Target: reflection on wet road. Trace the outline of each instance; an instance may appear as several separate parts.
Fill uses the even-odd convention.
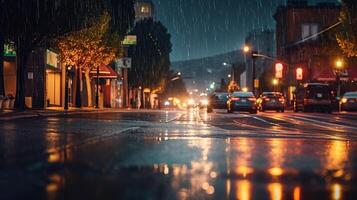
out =
[[[218,110],[211,114],[196,110],[176,111],[91,114],[28,119],[0,122],[0,191],[3,199],[150,199],[271,199],[275,200],[290,199],[357,199],[356,171],[357,167],[357,116],[352,114],[336,115],[289,113],[261,113],[255,116],[243,113],[231,114]]]

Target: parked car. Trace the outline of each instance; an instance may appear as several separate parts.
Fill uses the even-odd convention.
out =
[[[355,92],[348,92],[344,94],[340,101],[341,111],[357,111],[357,91]]]
[[[279,111],[284,112],[285,110],[285,99],[282,93],[278,92],[263,92],[257,101],[257,105],[259,110],[265,112],[263,111],[270,110],[276,110],[278,113]]]
[[[316,83],[307,83],[302,86],[298,87],[294,93],[293,102],[294,108],[294,112],[303,111],[303,112],[307,112],[318,111],[331,113],[332,111],[332,91],[329,85],[328,84]]]
[[[251,92],[235,92],[230,95],[229,96],[227,103],[227,113],[232,113],[235,111],[247,111],[251,113],[252,114],[256,114],[257,112],[256,99],[253,93]]]
[[[209,98],[208,106],[207,108],[208,112],[210,112],[214,109],[226,109],[227,107],[227,102],[229,93],[220,93],[216,92],[218,93],[213,93]]]

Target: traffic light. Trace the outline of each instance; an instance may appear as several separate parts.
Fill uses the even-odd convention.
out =
[[[299,68],[296,69],[296,80],[300,80],[299,81],[303,80],[303,69],[299,67]]]
[[[276,63],[275,66],[275,77],[276,79],[280,79],[283,78],[283,68],[284,68],[282,63]]]

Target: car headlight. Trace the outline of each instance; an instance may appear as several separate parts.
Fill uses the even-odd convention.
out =
[[[347,103],[347,98],[342,98],[341,102],[343,103]]]
[[[209,101],[205,99],[201,101],[201,104],[205,106],[209,105]]]
[[[192,99],[189,99],[188,101],[188,105],[194,105],[195,103],[196,102]]]
[[[169,101],[165,101],[164,104],[165,106],[169,106],[170,104],[170,102]]]

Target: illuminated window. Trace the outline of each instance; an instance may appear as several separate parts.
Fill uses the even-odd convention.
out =
[[[140,10],[141,10],[142,13],[149,13],[149,7],[147,6],[141,6]]]
[[[317,34],[318,32],[318,24],[310,23],[306,24],[302,24],[302,39],[304,39],[313,35]],[[316,36],[312,38],[315,39],[313,40],[317,39],[317,36]]]

